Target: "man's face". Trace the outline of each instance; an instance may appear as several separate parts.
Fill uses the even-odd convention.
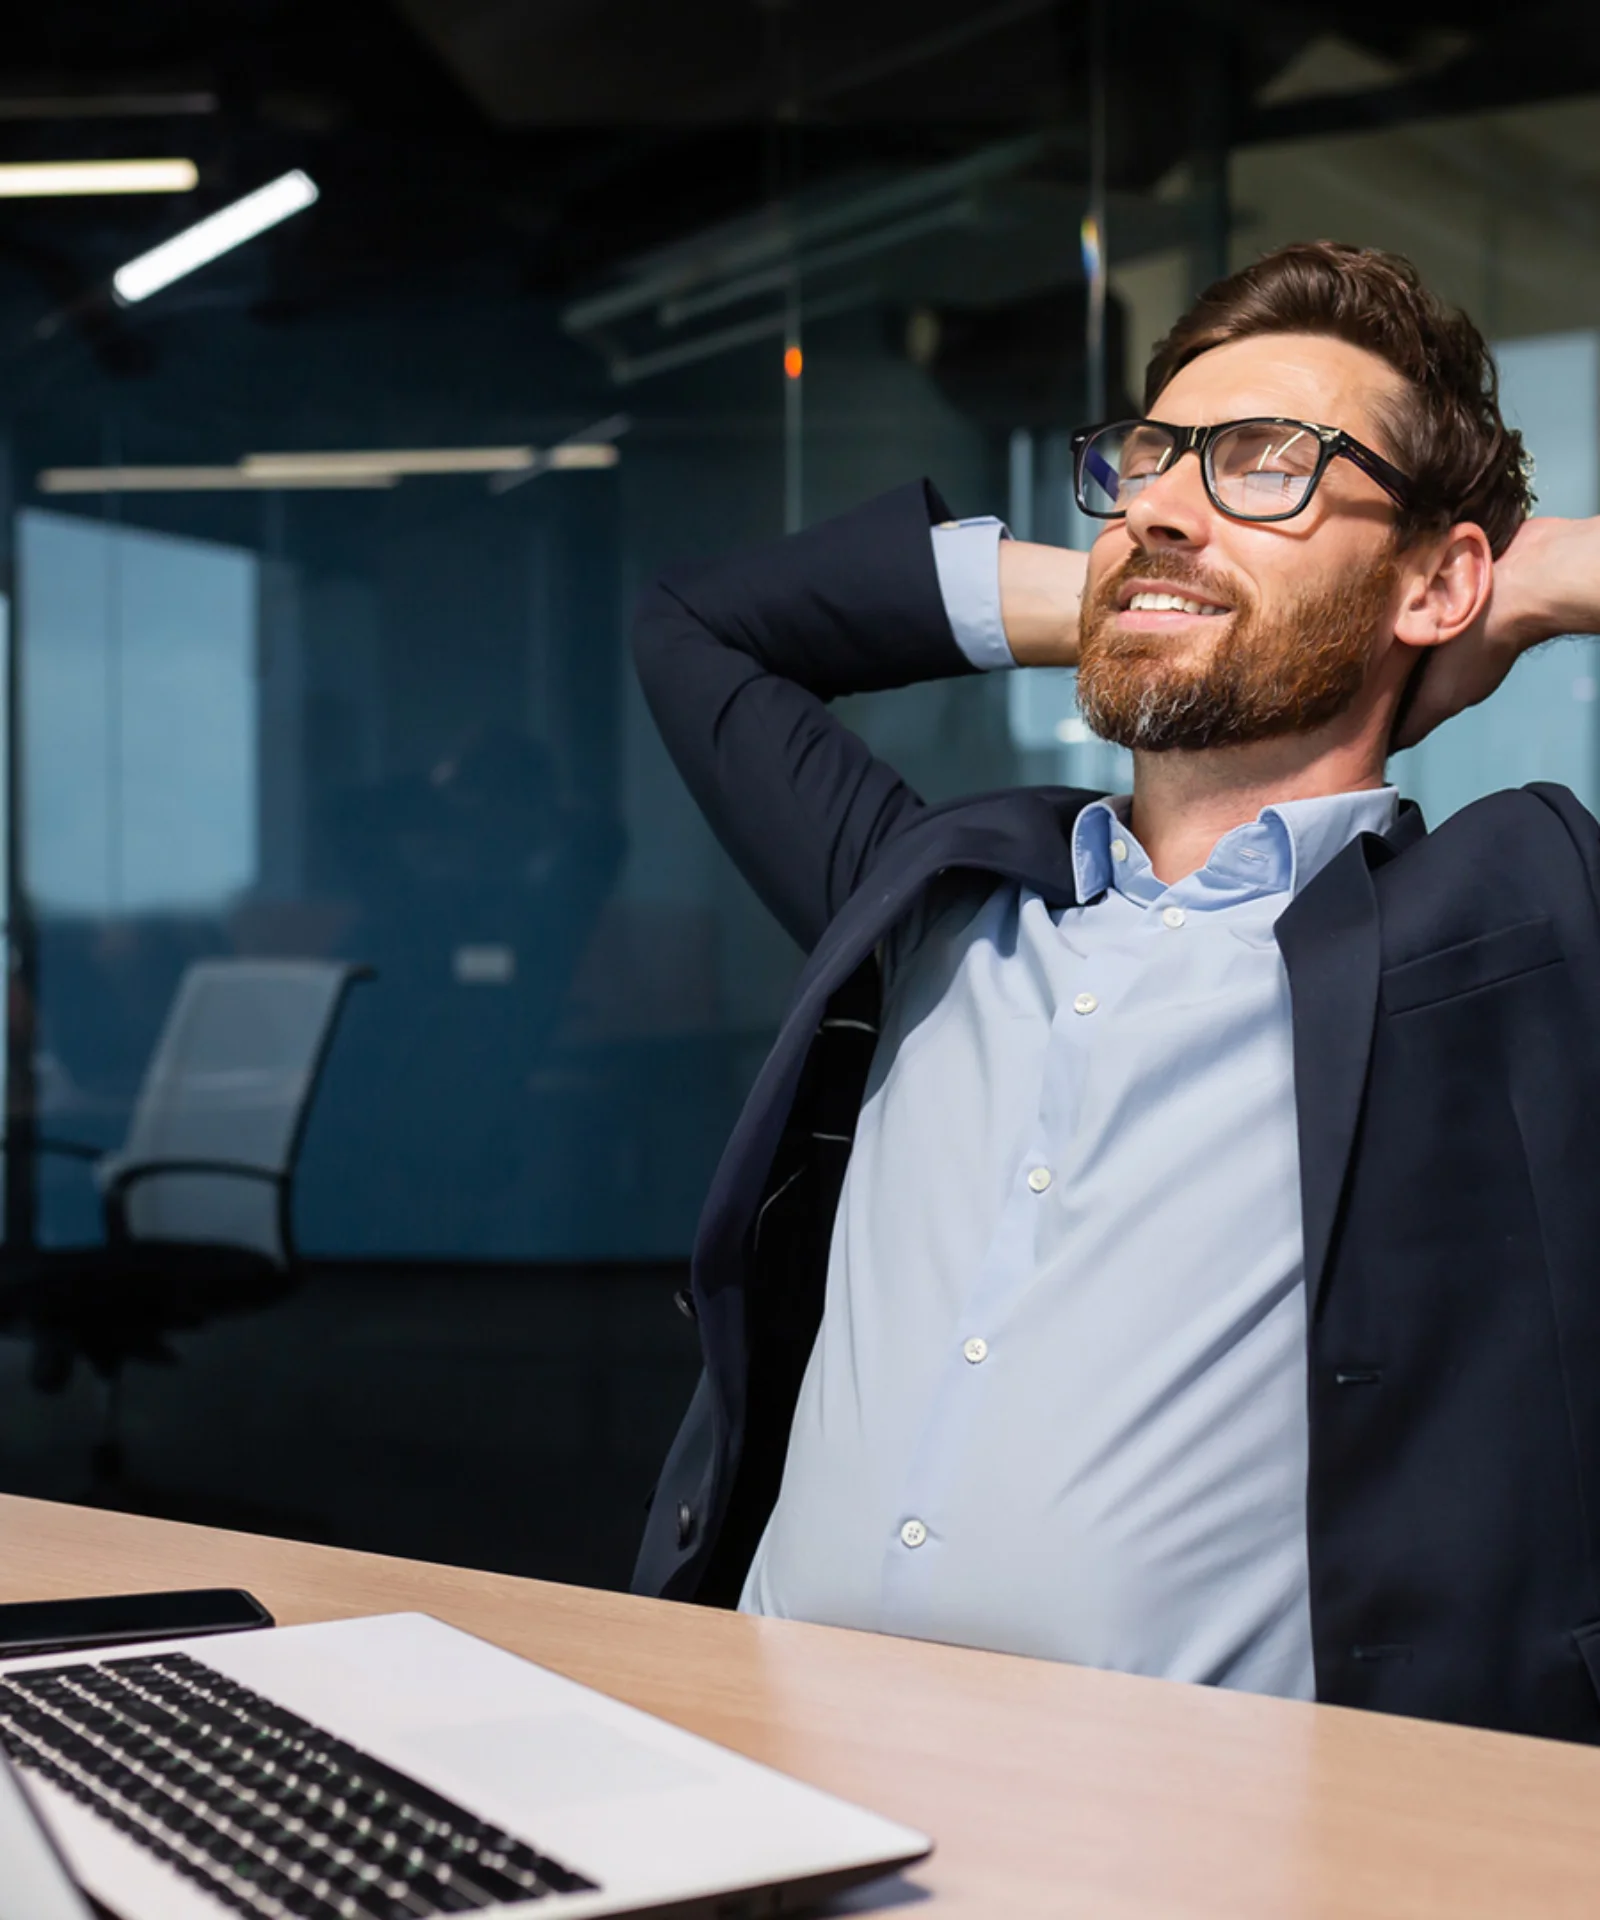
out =
[[[1331,461],[1308,507],[1293,519],[1264,525],[1233,519],[1213,507],[1204,490],[1199,458],[1185,456],[1138,493],[1124,519],[1108,523],[1090,555],[1081,626],[1079,703],[1090,726],[1108,740],[1144,751],[1197,750],[1307,732],[1335,720],[1354,703],[1392,632],[1394,505],[1378,485],[1347,460]],[[1402,392],[1401,376],[1368,351],[1322,336],[1277,333],[1229,343],[1203,354],[1175,375],[1151,410],[1153,417],[1185,426],[1256,417],[1286,417],[1342,428],[1375,451],[1388,452],[1379,409]],[[1129,603],[1143,592],[1165,593],[1203,604],[1207,611],[1135,609]]]

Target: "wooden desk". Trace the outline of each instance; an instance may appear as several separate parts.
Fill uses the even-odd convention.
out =
[[[1477,1920],[1481,1915],[1594,1920],[1600,1913],[1600,1751],[1135,1679],[947,1647],[739,1616],[550,1584],[0,1496],[0,1600],[217,1584],[252,1589],[284,1624],[393,1610],[424,1610],[591,1685],[935,1836],[938,1852],[906,1881],[857,1902],[874,1910],[906,1902],[942,1920],[1021,1920],[1068,1915],[1100,1920],[1334,1920]]]

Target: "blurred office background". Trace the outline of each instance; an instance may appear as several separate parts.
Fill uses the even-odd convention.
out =
[[[625,655],[629,603],[662,563],[782,532],[925,472],[962,512],[1002,512],[1020,534],[1076,542],[1064,462],[1070,426],[1128,403],[1151,345],[1209,279],[1280,241],[1325,235],[1404,250],[1497,341],[1508,404],[1534,447],[1544,511],[1600,509],[1600,23],[1574,0],[1520,9],[1160,0],[1134,10],[1057,0],[341,0],[152,0],[136,8],[63,0],[10,18],[0,51],[0,609],[7,994],[0,1329],[0,1486],[594,1582],[625,1582],[646,1496],[697,1369],[695,1330],[675,1307],[702,1194],[798,964],[710,838],[654,736]],[[1118,785],[1120,757],[1085,735],[1066,674],[944,684],[852,704],[850,716],[930,797],[1034,778]],[[1600,798],[1600,667],[1579,638],[1526,661],[1506,693],[1403,761],[1403,781],[1436,820],[1489,788],[1544,777]],[[294,173],[315,183],[315,203],[145,298],[118,297],[116,271],[207,214]],[[164,191],[41,194],[31,165],[182,159]],[[249,1157],[283,1180],[197,1172],[118,1187],[123,1161]],[[333,981],[318,1018],[280,1026],[276,999]],[[214,1257],[160,1251],[203,1228]]]

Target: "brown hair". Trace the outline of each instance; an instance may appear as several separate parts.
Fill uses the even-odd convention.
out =
[[[1480,525],[1498,557],[1531,509],[1530,470],[1518,431],[1507,427],[1500,412],[1496,369],[1483,335],[1465,314],[1447,306],[1424,286],[1411,262],[1397,254],[1322,241],[1285,246],[1208,288],[1155,349],[1147,369],[1144,405],[1148,411],[1176,372],[1201,354],[1228,341],[1270,333],[1299,332],[1330,336],[1375,353],[1407,382],[1404,399],[1379,409],[1389,445],[1381,450],[1413,481],[1414,504],[1399,513],[1399,544],[1463,521]]]

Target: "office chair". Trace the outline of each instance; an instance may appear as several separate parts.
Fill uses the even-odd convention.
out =
[[[104,1216],[105,1244],[99,1247],[8,1251],[0,1291],[0,1329],[19,1331],[33,1341],[31,1379],[43,1391],[60,1391],[82,1357],[107,1384],[106,1423],[92,1456],[96,1485],[117,1482],[123,1469],[119,1408],[122,1369],[128,1360],[173,1364],[170,1334],[274,1303],[297,1285],[300,1265],[291,1223],[294,1175],[309,1109],[348,991],[369,970],[322,961],[241,959],[199,961],[185,971],[144,1075],[124,1144],[112,1154],[71,1141],[41,1140],[37,1149],[92,1161]]]

